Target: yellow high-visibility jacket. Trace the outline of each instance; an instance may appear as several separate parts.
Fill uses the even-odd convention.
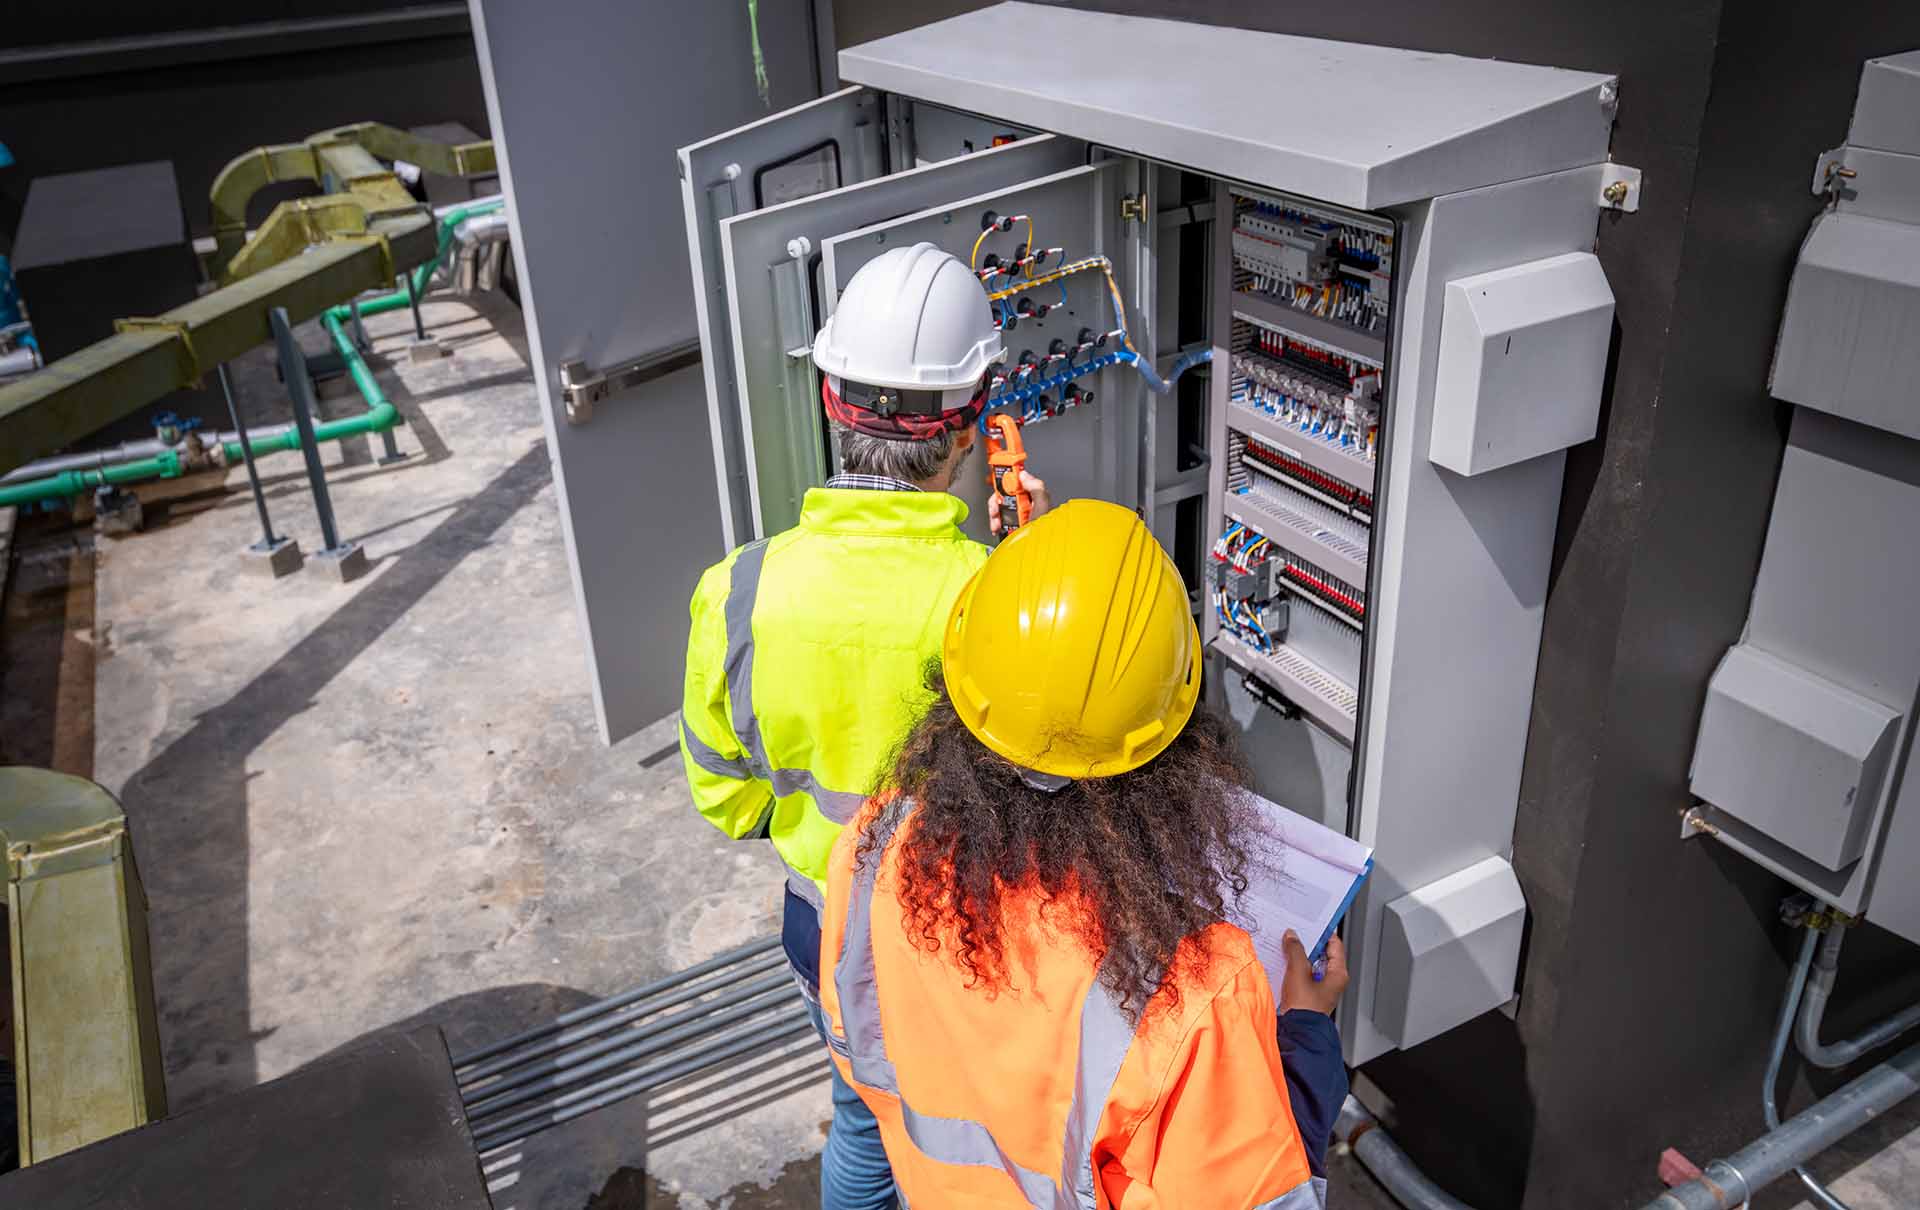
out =
[[[818,908],[834,841],[875,786],[889,758],[930,699],[923,680],[927,662],[937,656],[952,603],[989,552],[961,531],[968,507],[951,493],[809,489],[797,527],[741,547],[703,574],[692,599],[680,741],[691,793],[702,815],[733,838],[765,833],[789,868],[789,886]]]

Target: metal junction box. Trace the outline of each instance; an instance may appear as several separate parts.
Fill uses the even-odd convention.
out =
[[[1595,435],[1614,308],[1614,298],[1595,255],[1581,251],[1453,281],[1447,285],[1430,457],[1436,463],[1461,475],[1475,475],[1554,452],[1591,439]]]
[[[1403,1047],[1413,1046],[1480,1015],[1489,1001],[1504,1002],[1514,990],[1508,973],[1518,960],[1526,916],[1526,905],[1513,869],[1499,857],[1492,857],[1386,904],[1380,951],[1380,991],[1375,1021]]]
[[[1832,870],[1840,870],[1860,856],[1866,823],[1879,803],[1901,717],[1898,712],[1758,648],[1744,644],[1729,650],[1711,680],[1690,778],[1695,794],[1726,805],[1732,814]]]
[[[1033,465],[1059,497],[1098,496],[1138,510],[1183,567],[1210,650],[1210,694],[1238,722],[1262,792],[1374,845],[1376,866],[1346,926],[1356,977],[1341,1013],[1351,1061],[1430,1036],[1512,997],[1523,909],[1509,856],[1566,446],[1592,437],[1613,301],[1592,255],[1616,93],[1612,76],[1009,2],[840,52],[841,91],[681,149],[680,164],[721,505],[729,544],[784,529],[835,461],[807,345],[855,270],[885,249],[930,240],[979,271],[1011,358],[991,387],[990,409],[1017,419]],[[971,52],[1015,36],[1047,49],[1043,65],[1011,71],[1002,57]],[[959,486],[984,541],[984,474]],[[1367,80],[1365,88],[1326,89],[1332,78]]]

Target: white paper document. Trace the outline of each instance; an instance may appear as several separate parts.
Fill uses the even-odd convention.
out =
[[[1254,808],[1256,830],[1245,842],[1249,857],[1244,872],[1249,885],[1237,900],[1230,899],[1229,919],[1250,933],[1256,952],[1267,972],[1277,1004],[1285,962],[1282,938],[1289,928],[1296,932],[1311,958],[1317,960],[1371,868],[1371,848],[1306,817],[1252,793],[1246,792]]]

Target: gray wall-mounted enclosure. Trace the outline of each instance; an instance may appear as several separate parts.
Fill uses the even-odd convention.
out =
[[[1472,476],[1558,451],[1591,439],[1595,434],[1615,302],[1596,257],[1581,251],[1453,281],[1447,287],[1430,457],[1434,462],[1459,474]]]
[[[1831,870],[1839,870],[1859,858],[1866,824],[1879,802],[1901,717],[1898,712],[1754,646],[1742,645],[1730,650],[1712,679],[1702,718],[1691,783],[1695,793]]]
[[[1467,1021],[1511,996],[1526,918],[1526,904],[1512,867],[1501,857],[1491,857],[1385,905],[1380,954],[1381,973],[1373,1018],[1402,1048],[1416,1045]]]
[[[1920,867],[1920,778],[1911,774],[1915,709],[1920,693],[1919,560],[1914,535],[1920,532],[1920,183],[1920,50],[1866,63],[1847,144],[1818,157],[1812,186],[1830,205],[1815,219],[1793,273],[1772,370],[1772,391],[1796,408],[1745,635],[1716,671],[1702,715],[1692,769],[1692,790],[1703,800],[1697,817],[1718,839],[1840,908],[1920,943],[1920,894],[1910,873]]]

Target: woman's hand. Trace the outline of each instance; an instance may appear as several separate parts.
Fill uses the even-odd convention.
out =
[[[1301,1009],[1330,1015],[1346,989],[1349,979],[1344,943],[1337,934],[1329,938],[1325,952],[1324,971],[1317,975],[1297,934],[1289,928],[1283,936],[1283,951],[1286,962],[1281,988],[1281,1011]]]

